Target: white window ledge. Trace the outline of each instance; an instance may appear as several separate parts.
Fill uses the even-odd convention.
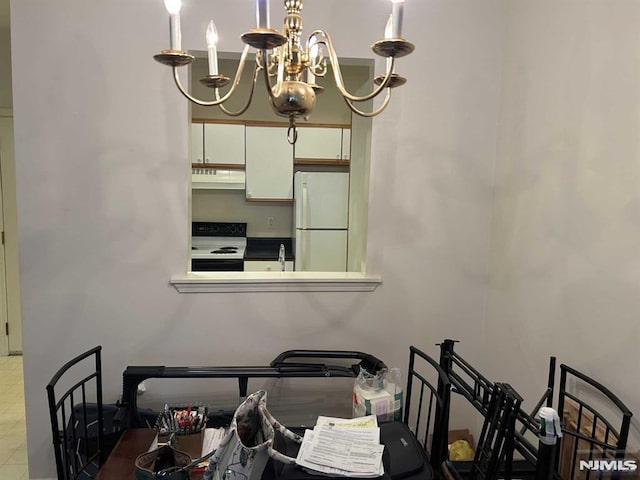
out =
[[[310,272],[191,272],[185,275],[173,277],[169,282],[181,293],[219,293],[242,292],[346,292],[373,291],[383,282],[380,276],[370,276],[360,273]]]

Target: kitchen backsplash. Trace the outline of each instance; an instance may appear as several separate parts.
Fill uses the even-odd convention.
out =
[[[192,221],[237,222],[247,222],[247,237],[291,237],[293,233],[293,204],[280,204],[273,202],[246,202],[244,190],[192,190]]]

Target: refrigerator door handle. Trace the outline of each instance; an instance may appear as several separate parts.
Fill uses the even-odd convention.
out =
[[[301,228],[305,229],[308,228],[309,203],[309,202],[307,185],[305,181],[302,185],[302,209]]]
[[[302,242],[303,250],[302,267],[303,272],[308,270],[310,266],[310,257],[309,238],[310,232],[306,230],[302,230]]]

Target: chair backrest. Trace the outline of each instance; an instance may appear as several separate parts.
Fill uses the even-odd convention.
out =
[[[591,471],[590,461],[602,459],[623,459],[625,455],[632,413],[620,399],[604,386],[586,375],[562,363],[560,367],[561,374],[559,387],[558,410],[562,423],[563,436],[556,471],[558,476],[565,480],[600,478],[604,475],[608,478],[620,476],[621,472],[605,472]],[[586,463],[581,465],[581,461]]]
[[[72,480],[80,478],[93,478],[105,458],[102,392],[101,353],[101,346],[97,346],[72,359],[58,370],[46,386],[58,480]]]
[[[515,426],[522,399],[509,384],[501,383],[495,383],[492,387],[481,433],[469,473],[463,476],[458,471],[452,462],[446,458],[440,465],[440,471],[445,480],[495,480],[500,479],[511,480],[515,435]]]
[[[504,479],[511,479],[513,456],[515,444],[515,425],[522,399],[510,385],[505,383],[495,383],[493,387],[491,397],[472,465],[470,479],[495,480],[500,473]]]
[[[442,462],[447,458],[448,441],[447,441],[451,385],[448,377],[437,361],[415,347],[411,345],[407,379],[407,386],[405,392],[404,423],[408,425],[416,437],[425,448],[431,465],[434,471],[438,471]]]
[[[440,365],[449,377],[451,384],[451,391],[462,396],[485,418],[487,417],[494,387],[494,383],[481,373],[458,353],[454,351],[456,340],[446,339],[440,344]],[[534,417],[542,405],[551,406],[554,389],[554,381],[553,370],[556,360],[552,358],[547,388],[529,414],[519,407],[516,418],[516,429],[513,436],[514,449],[522,458],[524,462],[518,462],[521,470],[534,471],[538,462],[538,433],[540,426],[539,420]]]
[[[564,480],[589,480],[594,477],[618,478],[622,472],[590,472],[590,461],[601,459],[623,459],[625,453],[632,414],[622,401],[604,386],[580,372],[565,365],[560,365],[561,377],[558,392],[558,411],[563,427],[563,436],[556,460],[555,477]],[[441,344],[440,364],[450,379],[452,392],[462,395],[484,416],[488,415],[493,383],[481,374],[454,350],[455,340],[446,339]],[[555,357],[551,357],[547,389],[530,414],[519,408],[516,416],[517,428],[513,434],[514,448],[531,467],[539,467],[539,459],[548,460],[540,455],[537,437],[541,423],[535,416],[540,407],[544,405],[551,407],[555,389]]]

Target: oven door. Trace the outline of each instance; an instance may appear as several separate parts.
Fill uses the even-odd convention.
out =
[[[243,259],[192,259],[192,271],[195,272],[227,271],[243,271],[244,268]]]

